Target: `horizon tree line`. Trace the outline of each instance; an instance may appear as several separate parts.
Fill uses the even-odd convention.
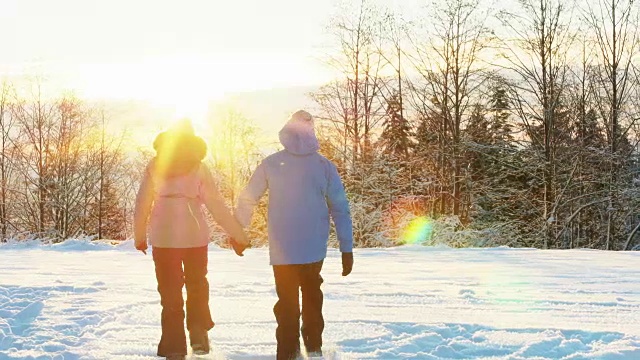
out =
[[[454,246],[526,246],[542,248],[592,248],[623,251],[639,244],[640,206],[638,199],[638,138],[640,111],[640,71],[638,60],[640,5],[630,0],[591,0],[586,3],[556,0],[511,0],[504,9],[495,10],[482,0],[448,0],[427,4],[412,14],[383,7],[375,1],[357,0],[343,3],[327,28],[334,45],[324,60],[338,76],[309,95],[314,101],[322,153],[337,163],[351,200],[357,246],[386,246],[402,243],[402,231],[415,217],[428,216],[439,225],[425,244],[444,243]],[[16,96],[8,83],[0,90],[0,201],[1,239],[30,235],[62,239],[84,233],[99,238],[127,238],[130,234],[131,205],[137,182],[150,152],[131,158],[122,147],[126,135],[106,133],[109,117],[106,109],[94,109],[71,95],[62,94],[58,100],[44,100],[37,83],[27,97]],[[232,203],[261,156],[255,126],[236,108],[210,115],[224,120],[216,133],[205,135],[210,147],[210,162],[226,198]],[[265,242],[265,206],[261,206],[254,236]]]

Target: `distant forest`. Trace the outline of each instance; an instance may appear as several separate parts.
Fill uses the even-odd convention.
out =
[[[445,244],[454,247],[491,246],[625,250],[640,245],[640,171],[638,142],[640,138],[640,4],[631,0],[508,0],[503,10],[496,10],[479,0],[447,0],[432,2],[410,16],[375,3],[363,0],[343,5],[326,29],[332,41],[324,60],[339,76],[310,94],[322,153],[338,165],[351,202],[356,245],[364,247],[406,244],[405,231],[417,219],[426,219],[430,227],[423,245]],[[153,154],[150,150],[132,152],[124,135],[106,131],[110,120],[105,113],[68,94],[51,101],[40,94],[41,83],[32,83],[27,96],[5,81],[0,88],[0,238],[7,239],[47,238],[56,241],[79,236],[93,236],[98,239],[125,239],[131,236],[132,203],[144,165]],[[209,145],[208,163],[216,172],[221,189],[232,205],[262,155],[256,127],[237,107],[215,112],[216,132],[203,135]],[[265,205],[256,214],[251,232],[257,244],[265,243]],[[214,231],[213,241],[221,241],[222,233]]]

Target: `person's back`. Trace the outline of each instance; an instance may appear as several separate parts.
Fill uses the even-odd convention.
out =
[[[332,184],[330,175],[333,170],[333,165],[325,158],[315,152],[308,154],[295,154],[286,149],[264,159],[263,170],[269,183],[268,188],[269,194],[268,215],[271,265],[290,264],[301,264],[319,261],[325,258],[327,250],[327,242],[330,226],[329,209],[327,203]],[[342,207],[339,211],[348,211],[348,205]],[[337,214],[333,216],[349,216],[349,213]]]
[[[152,192],[154,205],[151,210],[149,218],[149,241],[152,246],[163,248],[188,248],[208,245],[209,235],[206,219],[201,208],[208,191],[212,190],[209,180],[209,171],[204,164],[197,165],[189,172],[170,177],[163,177],[159,169],[162,165],[158,163],[157,159],[152,159],[147,168],[147,181],[144,185],[150,187],[148,191]]]
[[[268,228],[270,260],[273,267],[279,301],[273,309],[279,326],[276,332],[278,344],[278,359],[293,359],[299,354],[299,288],[303,293],[302,316],[304,320],[302,332],[307,353],[321,354],[323,323],[322,310],[323,297],[320,287],[323,281],[320,273],[327,250],[331,216],[334,222],[343,258],[343,275],[350,273],[353,261],[352,252],[352,225],[349,206],[340,177],[334,164],[318,153],[319,145],[313,127],[311,115],[305,111],[297,111],[280,132],[280,140],[285,149],[264,159],[256,169],[246,188],[239,197],[236,216],[243,226],[249,226],[253,209],[263,194],[268,190]]]
[[[209,341],[207,333],[214,325],[209,308],[209,284],[206,278],[207,271],[209,234],[207,224],[201,208],[204,203],[218,224],[242,244],[246,245],[248,241],[240,225],[227,208],[214,183],[208,168],[201,162],[206,155],[206,143],[196,136],[188,122],[181,126],[159,134],[153,144],[157,154],[147,165],[136,199],[134,218],[134,235],[136,248],[146,253],[148,241],[152,246],[158,290],[161,298],[162,312],[161,318],[162,332],[157,354],[171,360],[183,360],[187,353],[184,326],[185,315],[182,288],[186,284],[187,294],[186,319],[190,343],[194,353],[205,354],[209,352]]]
[[[318,153],[319,146],[310,117],[307,112],[299,111],[283,128],[280,133],[280,140],[285,149],[268,157],[259,165],[246,189],[239,197],[236,216],[244,227],[249,225],[253,207],[265,191],[269,191],[268,220],[270,256],[272,265],[311,263],[325,259],[330,226],[330,214],[335,223],[341,252],[352,252],[352,229],[349,206],[340,177],[334,164]]]

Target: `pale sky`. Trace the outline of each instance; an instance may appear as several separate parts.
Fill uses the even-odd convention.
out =
[[[70,89],[87,98],[132,98],[164,102],[175,101],[201,101],[205,98],[215,98],[228,91],[248,90],[322,83],[331,77],[316,58],[322,53],[323,33],[333,10],[334,1],[272,0],[171,0],[0,0],[0,33],[3,39],[0,50],[0,75],[42,74],[62,88]]]
[[[173,108],[172,117],[186,116],[203,119],[210,103],[228,93],[281,88],[317,86],[331,79],[333,75],[321,60],[332,44],[326,30],[339,2],[351,2],[357,5],[360,0],[0,0],[0,78],[19,79],[23,76],[39,75],[46,79],[46,86],[53,94],[62,90],[70,90],[86,100],[141,100],[164,109]],[[429,4],[430,0],[370,0],[392,8],[407,7],[413,9],[405,14],[423,19],[427,12],[415,10]],[[136,123],[139,114],[132,112],[123,116],[125,122]],[[275,109],[278,119],[285,117],[281,113],[296,109],[297,104],[291,104],[291,108]]]

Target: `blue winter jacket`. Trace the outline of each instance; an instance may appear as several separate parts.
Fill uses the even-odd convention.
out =
[[[326,257],[330,226],[329,217],[334,221],[341,252],[352,252],[353,237],[352,224],[349,205],[340,177],[334,164],[318,153],[319,145],[312,126],[304,127],[294,121],[289,121],[279,133],[280,142],[286,149],[266,157],[256,169],[247,186],[240,195],[235,214],[241,224],[245,227],[250,225],[253,209],[268,189],[268,230],[270,259],[271,265],[302,264],[317,262]]]

